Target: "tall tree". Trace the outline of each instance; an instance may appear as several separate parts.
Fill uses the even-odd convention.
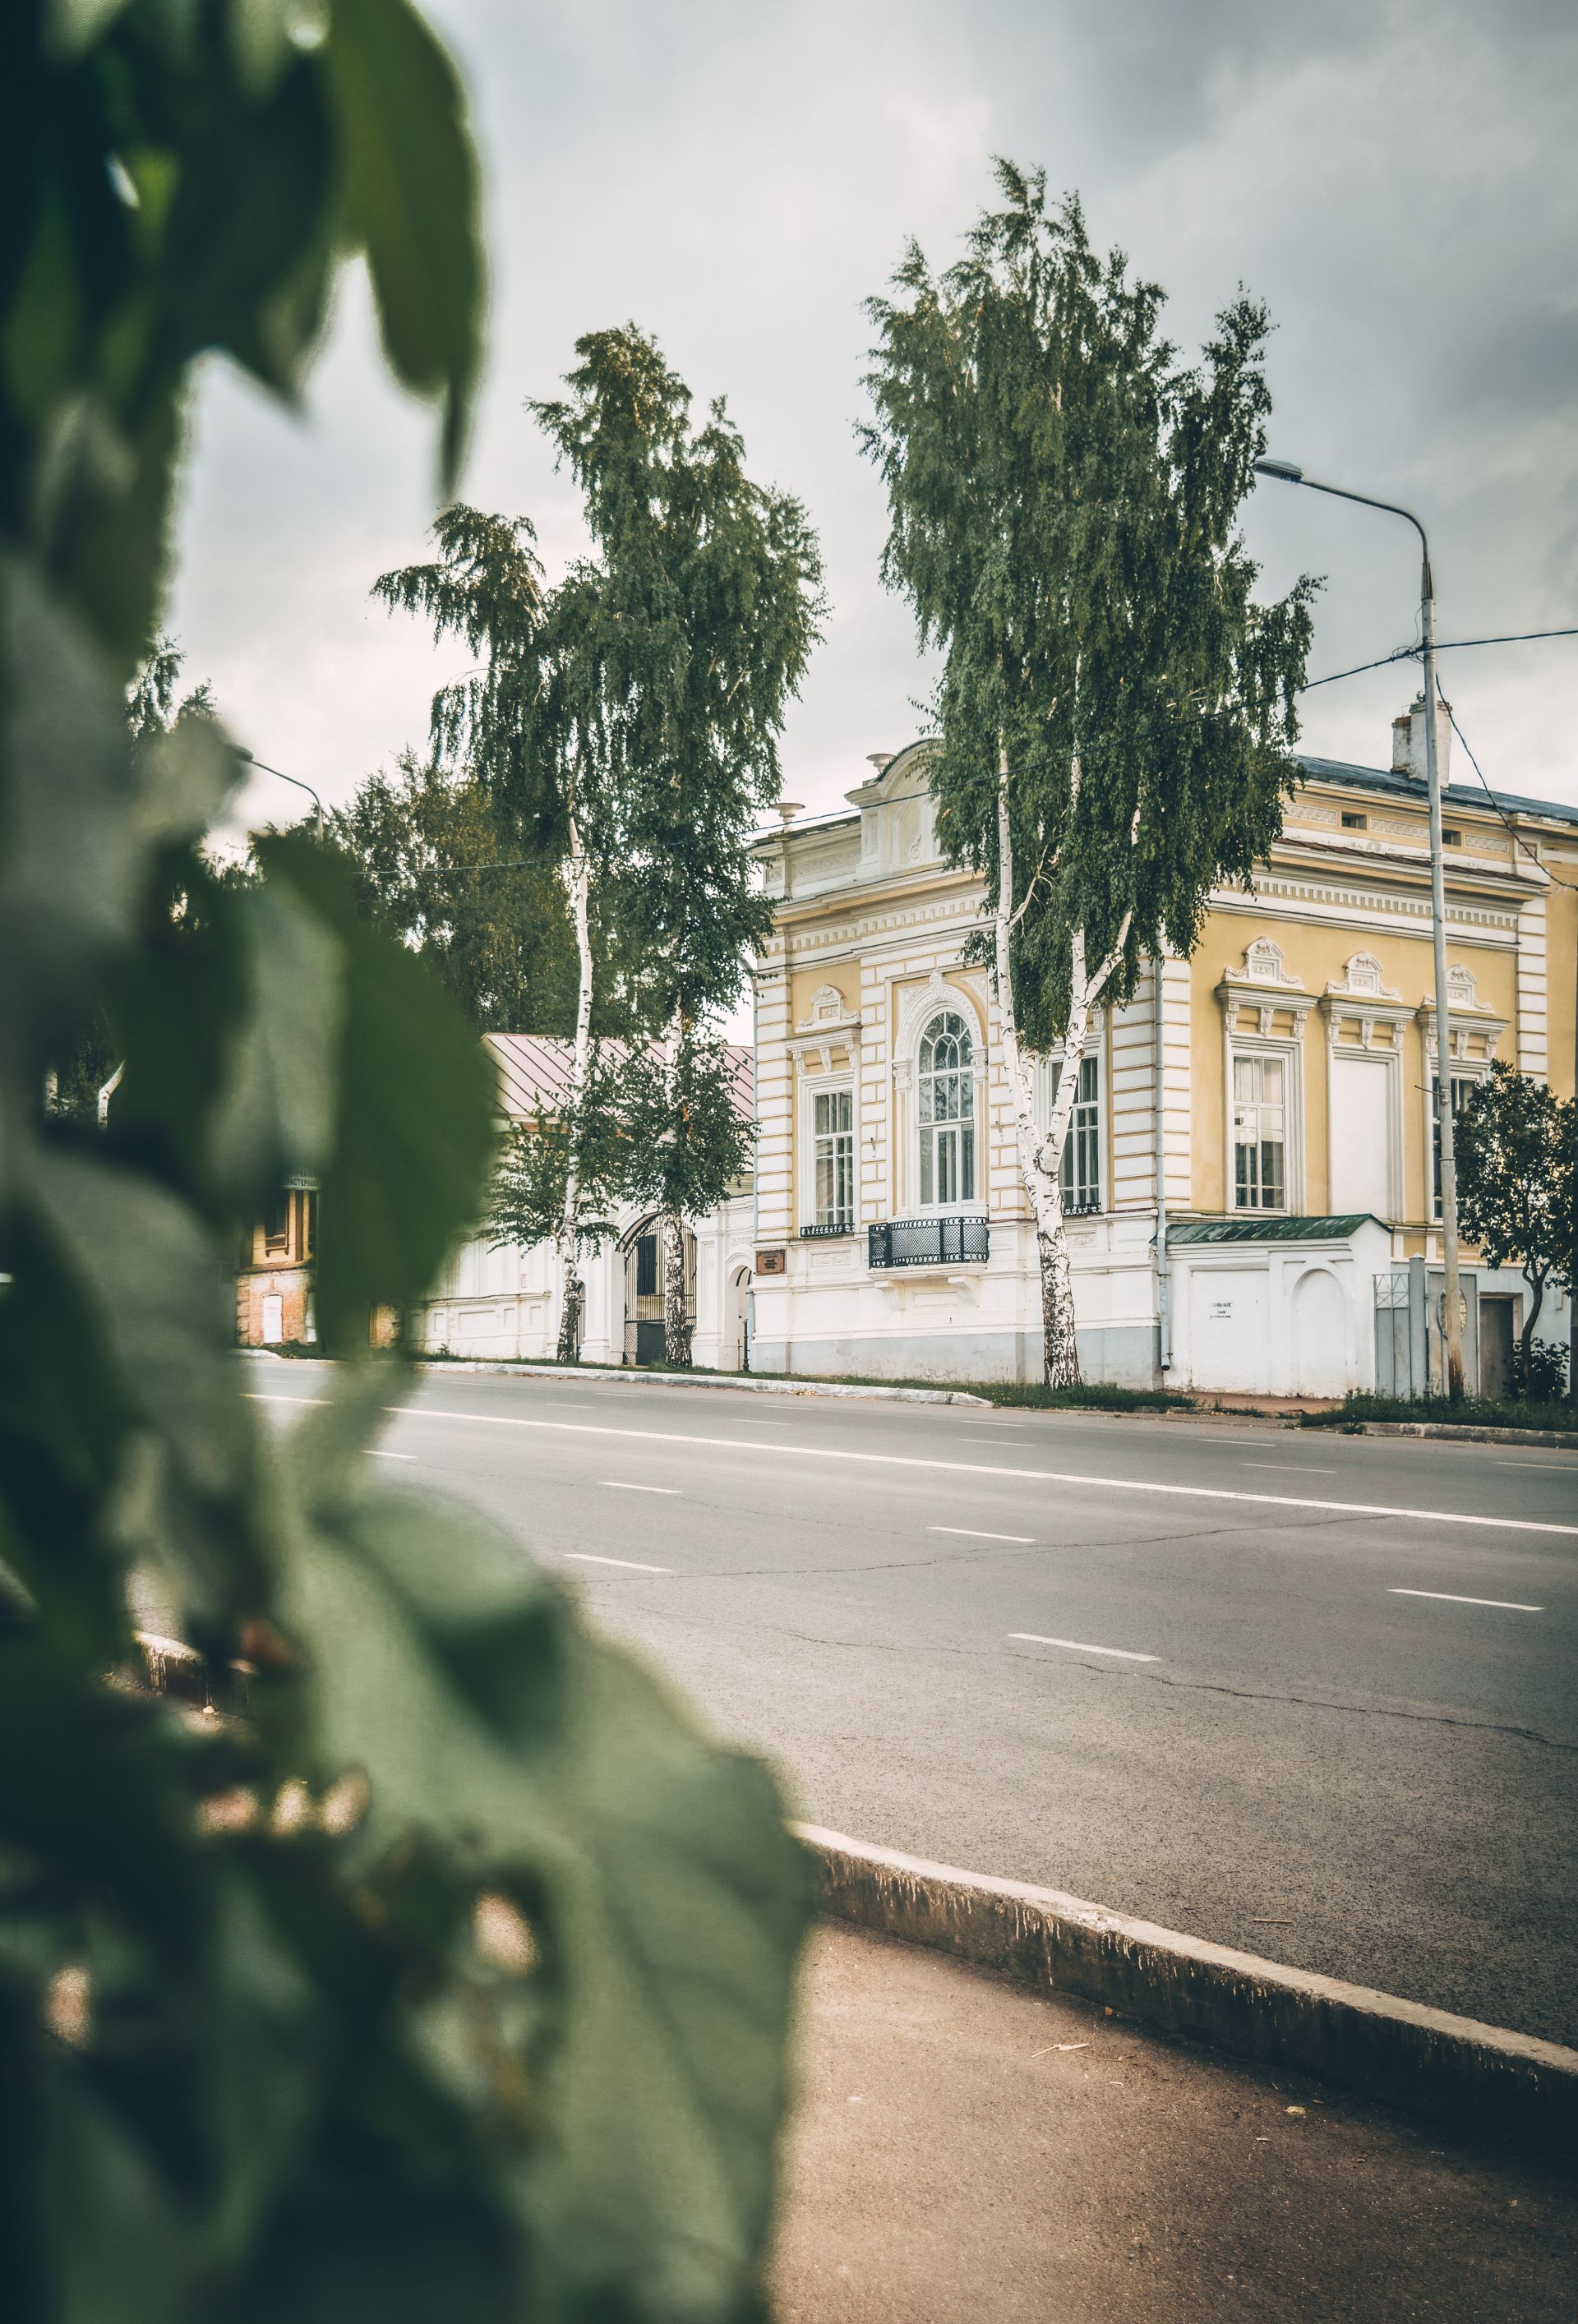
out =
[[[407,752],[392,773],[374,776],[328,818],[328,841],[353,862],[363,907],[424,955],[479,1029],[566,1037],[574,1026],[577,964],[563,890],[554,863],[474,776],[454,772]]]
[[[563,1157],[563,1206],[555,1235],[561,1287],[558,1354],[573,1362],[578,1351],[585,1288],[580,1272],[584,1142],[601,1142],[601,1128],[588,1114],[603,1078],[595,1074],[592,1045],[595,983],[592,892],[595,873],[618,861],[617,822],[610,795],[608,758],[597,721],[595,624],[587,622],[575,575],[548,598],[529,520],[503,518],[458,503],[443,512],[434,527],[438,559],[380,576],[373,593],[391,606],[427,614],[438,636],[458,636],[481,659],[472,673],[438,692],[432,706],[431,738],[435,760],[478,779],[500,809],[558,865],[564,884],[577,961],[571,1091],[558,1118]]]
[[[779,735],[817,634],[823,605],[819,549],[802,504],[746,475],[744,445],[720,400],[694,425],[689,391],[651,339],[630,326],[580,338],[567,397],[531,407],[581,489],[595,553],[569,575],[556,617],[565,669],[577,655],[592,681],[583,721],[600,738],[608,789],[618,798],[624,923],[641,954],[646,997],[662,1047],[629,1078],[640,1127],[631,1137],[632,1187],[655,1200],[663,1223],[666,1359],[678,1366],[690,1362],[683,1226],[721,1200],[750,1150],[734,1108],[728,1056],[707,1027],[741,992],[746,955],[771,924],[744,849],[751,829],[780,791]]]
[[[1500,1060],[1470,1094],[1461,1115],[1457,1136],[1460,1226],[1464,1239],[1478,1245],[1490,1266],[1518,1266],[1530,1288],[1519,1341],[1518,1379],[1520,1393],[1529,1393],[1535,1333],[1547,1288],[1554,1283],[1573,1289],[1578,1277],[1578,1099],[1561,1100],[1546,1083]]]
[[[991,962],[1021,1175],[1035,1223],[1041,1278],[1045,1377],[1057,1386],[1079,1379],[1060,1167],[1094,1010],[1131,996],[1146,956],[1194,948],[1212,889],[1227,879],[1246,882],[1281,827],[1309,629],[1310,581],[1262,606],[1236,525],[1270,406],[1263,369],[1266,311],[1244,297],[1222,312],[1198,366],[1184,367],[1158,329],[1162,291],[1130,276],[1123,255],[1096,256],[1075,198],[1048,209],[1044,178],[998,161],[1001,207],[982,215],[962,261],[937,276],[912,244],[895,276],[896,296],[869,303],[879,337],[868,381],[877,416],[862,436],[888,484],[891,521],[882,576],[913,603],[923,641],[945,650],[931,778],[947,855],[985,874],[985,923],[975,952]],[[1034,1059],[1056,1048],[1062,1061],[1047,1124],[1036,1118]]]

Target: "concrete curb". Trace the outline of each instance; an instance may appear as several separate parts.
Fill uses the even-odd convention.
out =
[[[435,1375],[471,1373],[607,1380],[691,1390],[715,1390],[774,1396],[875,1399],[991,1406],[991,1399],[966,1391],[808,1381],[747,1375],[704,1375],[660,1372],[636,1367],[558,1366],[505,1360],[452,1360],[434,1362],[418,1360],[414,1369]]]
[[[1578,2153],[1578,2052],[1240,1952],[1113,1913],[1067,1895],[933,1864],[815,1827],[794,1826],[817,1862],[824,1911],[869,1930],[945,1950],[1031,1986],[1073,1994],[1175,2036],[1211,2043],[1265,2067],[1291,2068],[1416,2113]]]
[[[1578,1451],[1578,1432],[1504,1428],[1461,1424],[1365,1421],[1358,1425],[1357,1433],[1371,1435],[1384,1435]],[[1343,1433],[1341,1426],[1330,1429],[1307,1431],[1312,1434]]]

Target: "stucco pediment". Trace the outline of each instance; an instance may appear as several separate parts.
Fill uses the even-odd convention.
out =
[[[1281,946],[1272,937],[1262,936],[1252,939],[1244,951],[1241,966],[1225,968],[1217,989],[1230,1034],[1238,1030],[1247,1018],[1257,1021],[1260,1034],[1269,1036],[1279,1011],[1288,1014],[1294,1037],[1301,1035],[1305,1019],[1315,1004],[1315,996],[1306,989],[1302,979],[1288,970]]]
[[[849,803],[863,810],[885,805],[928,788],[928,765],[937,744],[932,738],[923,738],[892,755],[871,778],[845,795]]]
[[[859,1025],[858,1013],[849,1008],[838,989],[829,982],[818,987],[812,996],[808,1015],[796,1025],[797,1033],[812,1034]]]
[[[1400,1000],[1399,991],[1386,985],[1380,962],[1369,951],[1361,951],[1348,958],[1342,980],[1328,982],[1325,993],[1330,997],[1396,1002]]]
[[[1493,1060],[1500,1039],[1509,1024],[1479,1000],[1474,974],[1461,962],[1450,964],[1447,976],[1449,1010],[1448,1041],[1450,1056],[1458,1062],[1484,1064]],[[1434,1062],[1437,1050],[1435,997],[1433,991],[1425,995],[1417,1011],[1427,1057]]]

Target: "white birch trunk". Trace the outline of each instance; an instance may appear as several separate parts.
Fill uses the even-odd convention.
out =
[[[1079,1084],[1080,1070],[1096,1004],[1121,954],[1130,923],[1126,915],[1117,942],[1094,974],[1089,973],[1084,931],[1075,931],[1071,940],[1070,1003],[1061,1068],[1047,1130],[1043,1136],[1036,1121],[1033,1061],[1020,1047],[1012,985],[1013,863],[1009,807],[1009,770],[1006,750],[1000,745],[998,803],[999,871],[994,929],[995,968],[1001,1041],[1021,1174],[1036,1229],[1042,1307],[1044,1379],[1048,1386],[1069,1388],[1080,1384],[1071,1272],[1062,1189],[1062,1163]]]
[[[577,817],[572,811],[569,820],[569,850],[566,876],[576,939],[579,978],[569,1105],[572,1136],[567,1171],[564,1207],[556,1240],[556,1255],[560,1281],[560,1314],[557,1352],[560,1361],[577,1361],[585,1288],[579,1268],[578,1215],[580,1196],[578,1157],[581,1120],[588,1078],[593,976],[589,919],[590,868]]]
[[[687,1369],[691,1363],[691,1336],[686,1296],[683,1219],[677,1210],[665,1211],[661,1224],[664,1270],[665,1332],[665,1361],[671,1366]],[[676,1010],[669,1038],[666,1066],[671,1111],[678,1097],[678,1083],[685,1027],[682,1011]]]

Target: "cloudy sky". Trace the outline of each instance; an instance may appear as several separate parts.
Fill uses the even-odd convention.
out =
[[[805,499],[824,540],[832,613],[784,741],[787,795],[823,811],[863,777],[865,755],[910,740],[929,684],[905,610],[877,582],[885,511],[877,476],[856,451],[867,296],[881,289],[907,235],[944,263],[991,190],[990,156],[1001,151],[1084,195],[1093,232],[1168,290],[1172,335],[1191,347],[1241,282],[1272,309],[1273,449],[1322,477],[1413,504],[1432,528],[1444,638],[1578,623],[1578,177],[1573,162],[1578,15],[1564,0],[431,0],[466,73],[484,163],[494,302],[486,379],[463,492],[477,503],[533,517],[551,570],[577,543],[575,503],[521,409],[524,397],[552,392],[580,332],[632,318],[656,335],[699,398],[726,394],[757,472]],[[382,375],[363,285],[350,280],[301,417],[215,366],[198,397],[172,626],[245,744],[337,800],[424,730],[432,686],[460,661],[368,603],[374,576],[420,555],[433,507],[433,427]],[[1417,565],[1406,526],[1283,486],[1262,484],[1245,518],[1269,591],[1306,569],[1324,576],[1312,675],[1372,659],[1415,638]],[[1447,656],[1444,683],[1486,775],[1500,788],[1578,801],[1578,638]],[[1304,748],[1381,765],[1413,678],[1407,666],[1308,696]],[[288,811],[291,795],[260,780],[247,804],[254,819]]]

